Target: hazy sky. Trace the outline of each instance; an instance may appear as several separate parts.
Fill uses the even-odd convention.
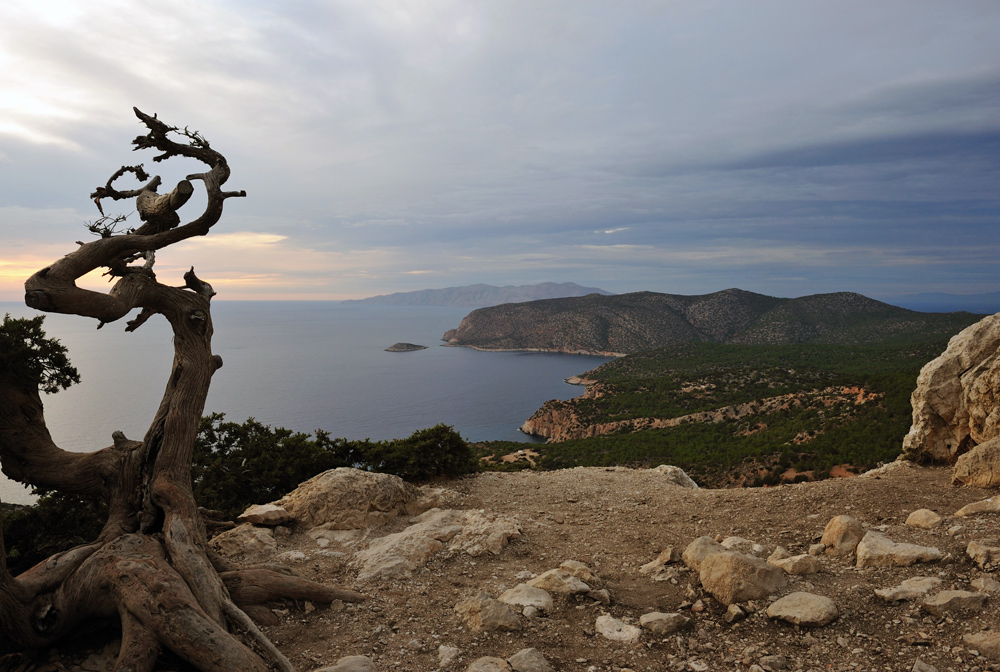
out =
[[[496,285],[571,281],[616,292],[643,290],[695,295],[735,287],[780,296],[851,290],[875,296],[928,291],[974,293],[1000,290],[1000,3],[995,0],[729,1],[530,0],[397,2],[377,0],[174,0],[166,2],[6,0],[0,6],[0,300],[20,300],[24,278],[91,235],[82,227],[98,215],[87,195],[121,165],[141,162],[170,183],[196,167],[153,164],[151,153],[132,154],[130,140],[141,132],[132,105],[173,124],[199,130],[228,158],[233,171],[228,188],[247,190],[248,198],[228,200],[226,214],[210,236],[172,248],[157,258],[159,280],[181,285],[180,272],[193,264],[222,298],[345,298],[483,282]]]

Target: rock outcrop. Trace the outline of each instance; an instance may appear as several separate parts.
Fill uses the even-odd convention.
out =
[[[903,442],[904,455],[915,462],[952,463],[963,453],[1000,436],[1000,313],[983,319],[952,337],[944,353],[923,367],[912,395],[913,423]]]

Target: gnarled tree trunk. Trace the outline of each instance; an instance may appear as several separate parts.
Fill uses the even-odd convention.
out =
[[[160,284],[153,271],[155,251],[197,235],[206,235],[222,215],[225,199],[246,194],[221,190],[230,174],[225,158],[197,133],[168,126],[156,118],[134,110],[149,132],[133,140],[136,149],[159,149],[155,162],[182,155],[206,164],[207,172],[189,176],[167,194],[159,195],[160,177],[150,178],[140,166],[123,167],[91,195],[103,215],[90,229],[102,237],[84,244],[26,280],[25,302],[38,310],[97,318],[102,326],[141,308],[126,330],[135,330],[154,314],[162,314],[173,327],[175,356],[164,396],[144,438],[138,442],[115,432],[112,446],[90,453],[70,453],[55,446],[46,428],[38,388],[0,373],[0,461],[5,474],[21,482],[69,493],[102,497],[109,504],[109,517],[97,541],[57,555],[16,577],[10,575],[0,543],[0,653],[50,646],[96,618],[120,618],[123,643],[115,670],[152,671],[159,652],[167,648],[205,672],[292,670],[292,666],[239,607],[283,595],[327,601],[361,597],[265,570],[240,570],[213,560],[207,550],[205,529],[193,497],[190,470],[195,439],[213,373],[222,366],[221,358],[212,354],[211,286],[189,271],[181,288]],[[134,230],[114,231],[121,218],[104,217],[100,200],[134,198],[143,223]],[[203,182],[207,195],[207,209],[197,218],[183,225],[177,212],[193,192],[192,179]],[[107,268],[115,283],[107,294],[76,287],[76,279],[97,268]],[[148,183],[139,189],[119,192],[112,184],[127,172]],[[232,592],[242,604],[235,603],[226,585],[255,588]]]

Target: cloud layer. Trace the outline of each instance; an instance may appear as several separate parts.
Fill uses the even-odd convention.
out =
[[[174,124],[199,129],[231,161],[233,188],[247,189],[248,199],[231,202],[215,234],[166,252],[156,265],[164,279],[194,264],[225,298],[348,298],[431,287],[571,281],[615,291],[646,289],[693,295],[733,286],[783,296],[849,289],[873,295],[930,291],[969,293],[998,290],[1000,147],[1000,5],[994,2],[700,2],[453,2],[180,0],[167,5],[100,0],[87,3],[10,0],[0,10],[0,298],[17,299],[24,271],[70,250],[95,214],[86,196],[120,165],[153,158],[132,156],[128,142],[137,134],[132,105]],[[155,165],[169,184],[193,167]]]

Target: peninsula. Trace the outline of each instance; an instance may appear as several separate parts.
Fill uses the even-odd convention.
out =
[[[856,293],[844,292],[812,295],[792,299],[772,297],[738,289],[729,289],[705,295],[689,296],[642,292],[608,296],[597,294],[486,307],[470,312],[457,328],[446,331],[442,338],[450,345],[487,350],[527,350],[608,355],[615,356],[686,343],[716,343],[764,345],[816,343],[839,344],[863,344],[922,336],[949,336],[979,319],[967,312],[947,313],[921,313],[883,303]]]

